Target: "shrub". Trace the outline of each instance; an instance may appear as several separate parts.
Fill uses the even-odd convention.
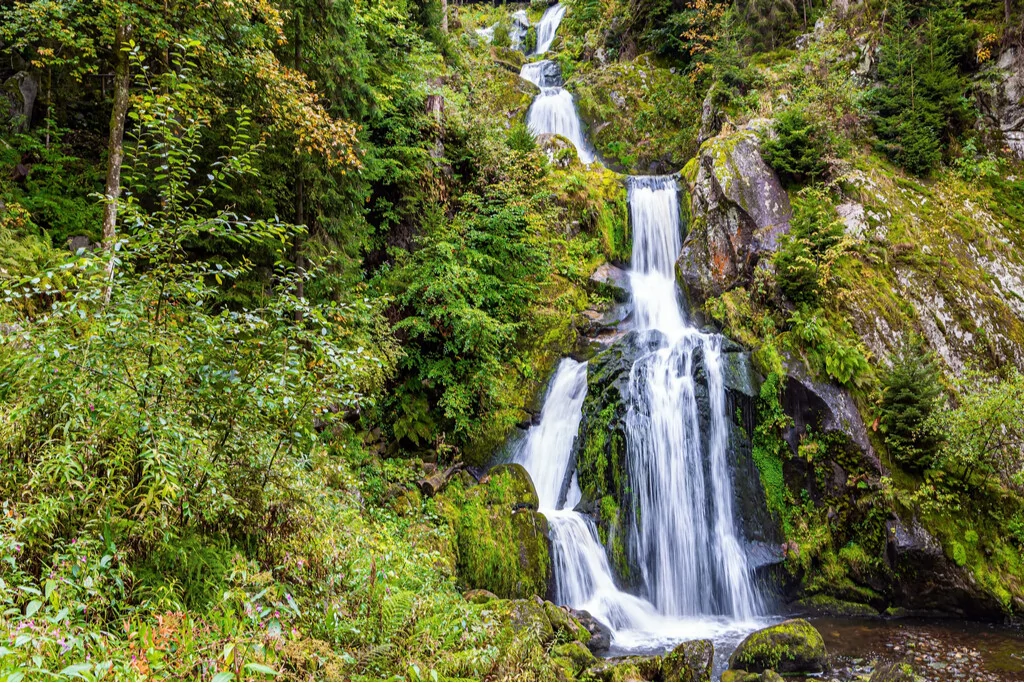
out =
[[[800,108],[792,107],[785,110],[776,117],[774,128],[775,137],[767,137],[762,140],[762,153],[767,163],[772,166],[786,184],[791,185],[820,179],[827,171],[825,131]]]
[[[939,382],[940,372],[934,356],[923,349],[921,339],[911,339],[905,343],[891,359],[891,368],[882,376],[882,398],[879,414],[880,425],[888,448],[895,461],[911,471],[922,471],[932,465],[941,438],[929,421],[939,404],[942,392]]]

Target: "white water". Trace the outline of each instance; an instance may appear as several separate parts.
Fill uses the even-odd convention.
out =
[[[554,39],[556,35],[557,29],[566,11],[566,7],[560,3],[556,3],[547,9],[536,27],[537,37],[537,42],[535,52],[536,55],[542,55],[546,53]]]
[[[524,64],[519,75],[540,88],[541,92],[534,100],[527,114],[527,126],[534,136],[547,134],[560,135],[572,142],[582,163],[589,165],[595,161],[596,153],[584,134],[582,122],[578,114],[572,94],[562,88],[560,76],[555,84],[545,78],[545,71],[551,63],[549,59]],[[544,54],[553,40],[566,8],[559,3],[549,8],[537,26],[538,36],[538,55]]]
[[[734,643],[762,623],[755,619],[763,610],[735,529],[732,506],[732,485],[727,459],[728,426],[719,337],[703,334],[688,325],[680,305],[673,269],[681,247],[677,187],[673,178],[629,178],[629,200],[634,245],[630,276],[636,328],[653,350],[636,361],[630,376],[631,402],[626,418],[628,474],[634,497],[630,553],[642,576],[644,597],[631,595],[618,587],[592,519],[573,510],[581,496],[571,459],[587,388],[586,364],[564,359],[552,380],[538,424],[531,428],[515,459],[528,469],[538,490],[540,509],[549,521],[556,601],[588,612],[612,629],[612,648],[620,652],[657,651],[688,639],[709,637],[720,643]],[[555,133],[571,139],[583,163],[590,164],[597,158],[583,131],[571,94],[552,83],[547,60],[524,65],[520,76],[541,88],[526,118],[532,134]],[[566,8],[555,4],[538,24],[538,55],[548,50]],[[697,359],[703,358],[710,413],[702,425],[692,370]]]
[[[641,569],[647,598],[664,614],[681,617],[718,615],[746,621],[760,613],[761,606],[750,575],[745,554],[735,532],[732,507],[732,484],[727,461],[728,426],[720,354],[720,337],[701,333],[685,324],[674,276],[674,264],[680,249],[677,188],[673,178],[629,179],[629,201],[634,239],[631,276],[637,328],[655,350],[635,362],[630,379],[631,404],[627,413],[627,461],[639,522],[634,522],[632,555]],[[693,371],[697,357],[703,357],[710,411],[706,425],[702,426]]]
[[[580,161],[585,164],[593,163],[596,156],[583,132],[583,126],[576,109],[573,97],[568,91],[561,87],[542,88],[541,94],[536,97],[527,114],[527,125],[532,135],[553,134],[560,135],[570,140],[576,149]]]

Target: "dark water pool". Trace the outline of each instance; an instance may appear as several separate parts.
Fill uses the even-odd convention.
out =
[[[906,619],[893,620],[811,617],[811,621],[823,635],[827,648],[834,658],[833,680],[851,680],[870,673],[873,661],[906,661],[926,680],[953,681],[1024,681],[1024,631],[1020,628],[973,622],[944,620]]]

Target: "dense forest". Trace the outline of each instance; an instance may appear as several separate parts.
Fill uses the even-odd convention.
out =
[[[677,187],[681,248],[673,268],[688,321],[715,339],[694,374],[711,393],[713,352],[745,364],[723,369],[737,526],[768,557],[750,572],[767,597],[757,627],[794,615],[882,619],[925,616],[1015,623],[1024,607],[1024,8],[1006,0],[562,0],[550,48],[537,49],[552,3],[495,4],[424,0],[0,0],[0,411],[0,677],[9,680],[708,680],[726,666],[676,644],[699,633],[624,659],[607,657],[609,624],[559,599],[558,559],[534,472],[510,462],[544,417],[545,395],[563,357],[589,362],[572,450],[573,484],[619,588],[659,604],[645,578],[627,396],[636,354],[628,281],[637,223],[630,175],[667,177]],[[946,675],[911,658],[857,673],[804,650],[822,639],[806,622],[786,621],[794,633],[751,635],[728,663],[733,680],[768,680],[831,668],[838,679],[909,680]],[[583,164],[581,142],[530,127],[531,104],[552,89],[519,76],[545,55],[572,101],[596,162]]]

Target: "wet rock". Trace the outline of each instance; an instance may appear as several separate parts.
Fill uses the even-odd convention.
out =
[[[700,301],[750,281],[755,267],[762,256],[775,251],[780,236],[788,231],[792,212],[787,194],[774,171],[764,163],[759,153],[758,136],[753,130],[745,129],[712,138],[703,144],[698,154],[696,172],[690,184],[692,221],[677,266],[678,275],[692,297]]]
[[[598,286],[598,291],[612,298],[616,301],[622,303],[629,301],[630,297],[630,286],[628,273],[623,269],[606,262],[600,265],[590,277],[590,281]]]
[[[549,620],[557,636],[560,636],[562,640],[578,640],[586,643],[591,637],[590,632],[582,625],[578,619],[571,614],[569,608],[558,606],[549,601],[545,601],[543,605]]]
[[[710,681],[714,656],[714,644],[708,640],[695,640],[681,643],[662,659],[662,681]]]
[[[475,604],[484,604],[493,600],[497,600],[498,596],[491,592],[483,589],[472,589],[463,593],[463,597],[469,602]]]
[[[907,523],[893,516],[886,524],[887,541],[886,560],[898,578],[892,592],[894,600],[907,610],[949,614],[974,618],[1000,618],[1003,614],[1002,604],[981,587],[972,574],[946,557],[941,545],[916,519]]]
[[[743,640],[729,659],[729,668],[759,673],[769,669],[783,673],[814,673],[823,671],[827,664],[827,653],[822,635],[805,619],[794,619],[754,632]]]
[[[585,610],[570,610],[570,613],[576,620],[589,634],[589,639],[585,642],[589,650],[596,655],[601,655],[609,650],[611,643],[611,632],[609,628]]]
[[[509,36],[513,49],[520,50],[525,50],[527,35],[531,26],[529,19],[525,10],[518,10],[513,14],[511,24],[509,31]]]
[[[744,683],[749,681],[751,682],[760,680],[760,676],[755,673],[750,673],[744,670],[734,669],[727,669],[722,672],[720,679],[723,683]]]

